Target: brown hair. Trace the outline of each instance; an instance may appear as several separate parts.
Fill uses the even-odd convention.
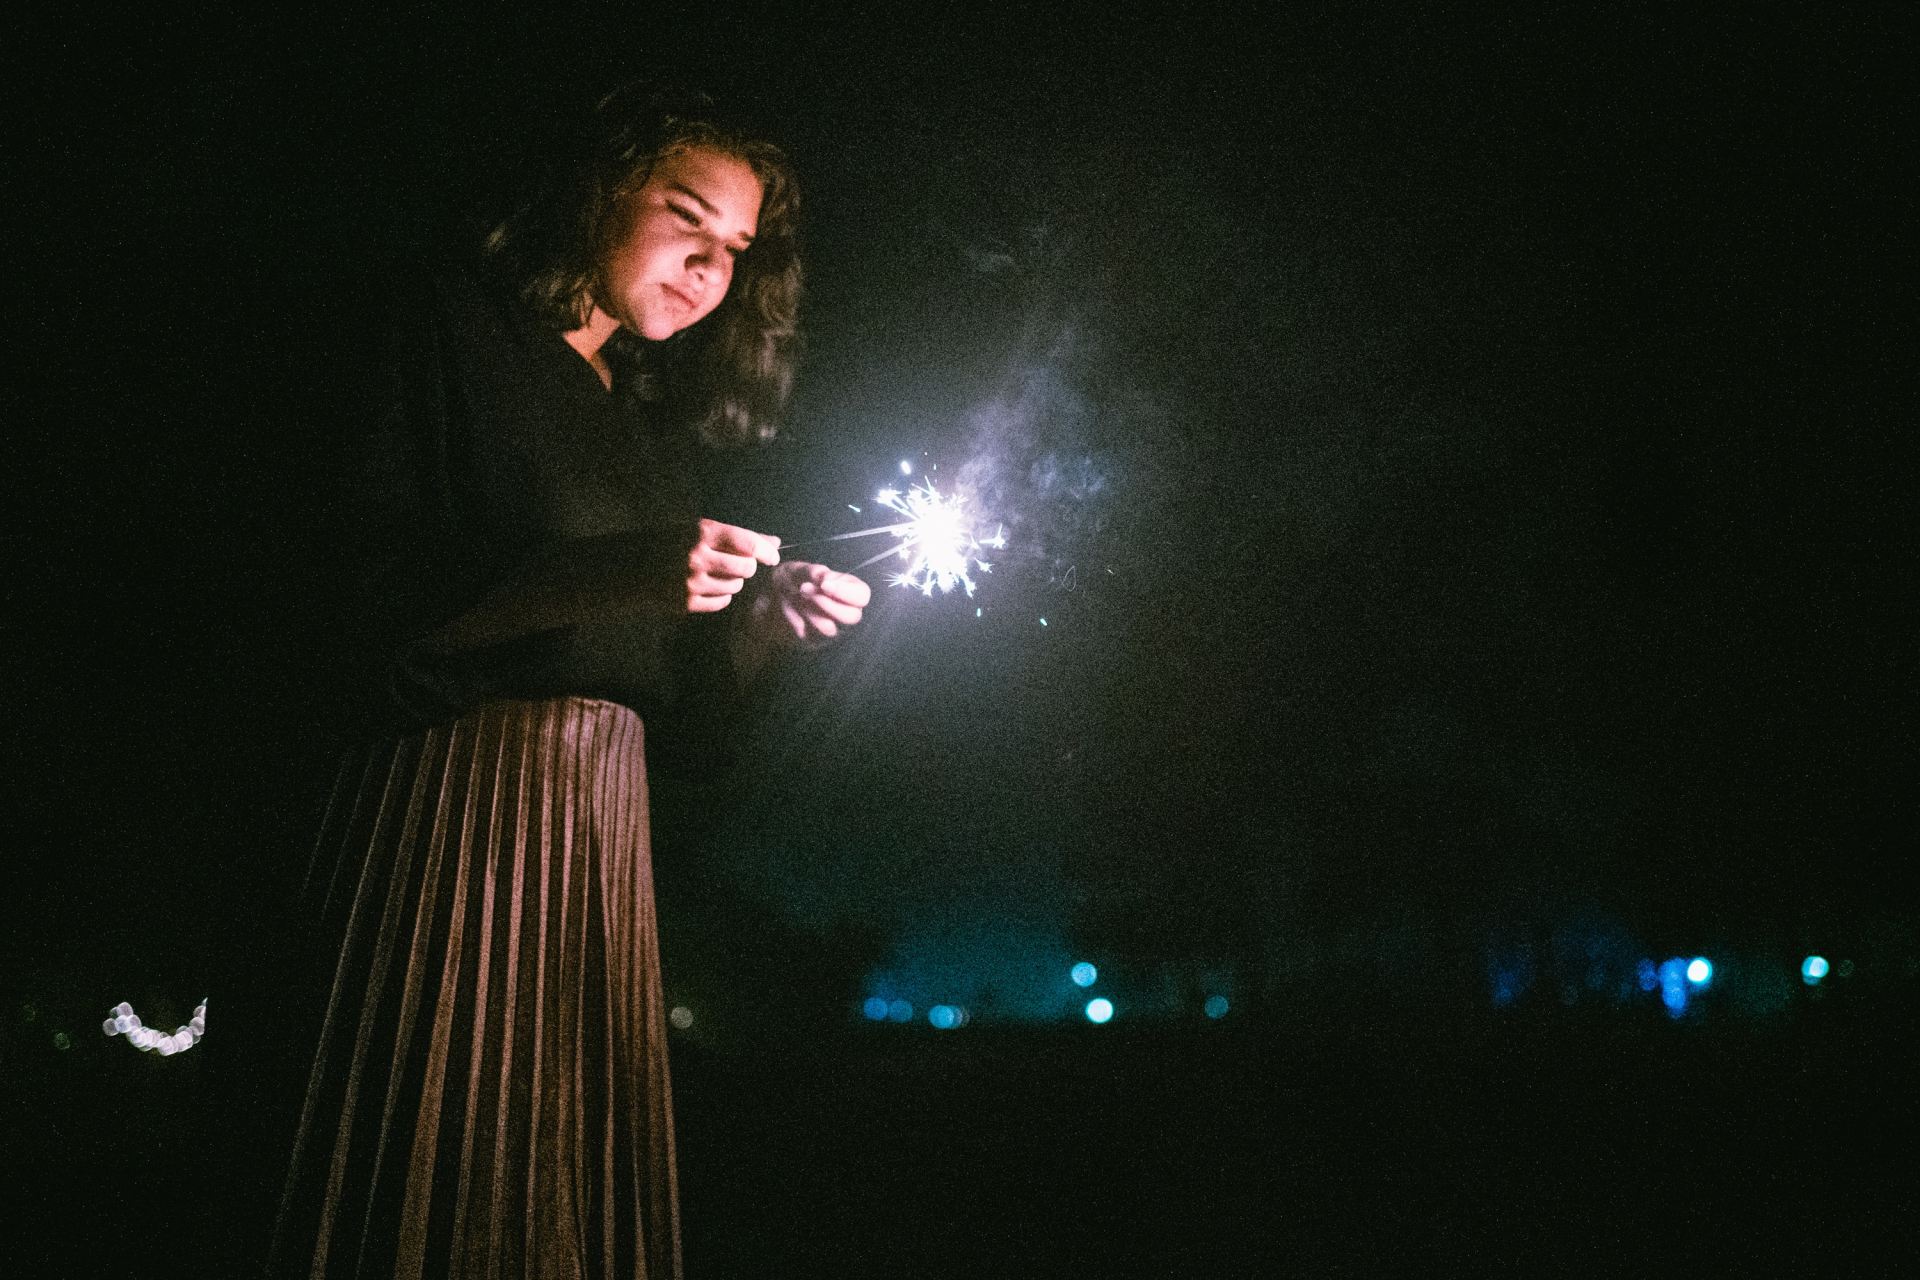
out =
[[[756,238],[738,260],[727,296],[710,317],[662,345],[621,332],[608,345],[611,358],[640,366],[645,346],[671,348],[662,396],[671,411],[696,425],[702,439],[712,445],[737,445],[771,439],[789,396],[801,347],[798,320],[802,275],[796,232],[798,191],[791,168],[779,149],[737,125],[721,121],[706,98],[629,86],[603,97],[569,155],[564,148],[532,195],[487,231],[482,249],[490,266],[541,321],[562,332],[581,327],[592,313],[601,267],[620,227],[616,214],[622,198],[643,187],[655,164],[663,157],[693,149],[714,150],[746,163],[764,187]]]

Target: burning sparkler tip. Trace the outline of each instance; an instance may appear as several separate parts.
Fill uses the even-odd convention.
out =
[[[899,542],[894,552],[910,564],[906,570],[889,578],[893,585],[915,587],[927,596],[962,586],[971,597],[977,586],[971,574],[992,572],[991,564],[976,557],[982,547],[1005,547],[1005,526],[1001,526],[990,540],[984,542],[975,535],[963,516],[964,497],[942,495],[930,477],[913,485],[905,493],[893,488],[881,489],[876,500],[907,518],[893,530]]]

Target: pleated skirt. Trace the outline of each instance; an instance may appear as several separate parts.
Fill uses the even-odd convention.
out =
[[[451,724],[351,753],[341,769],[307,881],[306,903],[323,937],[338,939],[338,957],[274,1235],[269,1271],[274,1276],[520,1280],[680,1277],[681,1271],[671,1104],[651,870],[642,722],[632,710],[601,700],[570,699],[486,705]]]

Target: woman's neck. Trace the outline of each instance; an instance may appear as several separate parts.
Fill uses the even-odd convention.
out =
[[[612,370],[604,354],[604,348],[608,340],[619,326],[619,322],[599,308],[596,303],[585,326],[562,333],[563,338],[595,371],[604,385],[611,391]]]

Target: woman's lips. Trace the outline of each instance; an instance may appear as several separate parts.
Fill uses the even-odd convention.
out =
[[[663,291],[672,299],[676,301],[689,310],[695,309],[698,304],[694,298],[682,291],[670,285],[661,285]]]

